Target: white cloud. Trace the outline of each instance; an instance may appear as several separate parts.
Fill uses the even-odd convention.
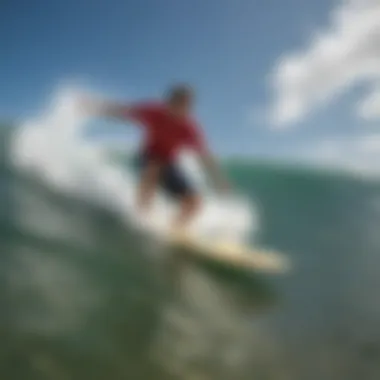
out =
[[[369,84],[371,92],[357,104],[357,114],[365,119],[373,119],[380,118],[380,0],[343,0],[331,11],[329,27],[325,30],[317,31],[304,51],[286,54],[280,58],[271,75],[274,99],[270,107],[270,120],[278,127],[288,126],[303,119],[314,109],[330,102],[355,84]]]
[[[380,117],[380,86],[377,87],[379,88],[377,88],[370,93],[367,97],[363,99],[363,101],[359,103],[358,108],[359,115],[364,119],[366,120],[370,120],[379,119]]]

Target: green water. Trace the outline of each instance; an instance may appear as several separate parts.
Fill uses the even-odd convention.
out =
[[[199,379],[348,380],[380,380],[380,233],[380,186],[373,182],[360,181],[339,175],[280,168],[270,165],[233,163],[229,169],[239,188],[256,202],[260,211],[261,227],[258,237],[259,242],[288,254],[296,269],[287,276],[273,276],[256,273],[244,273],[165,254],[150,254],[149,242],[133,231],[127,231],[115,217],[106,211],[51,191],[35,180],[2,169],[1,247],[0,298],[1,315],[0,378],[5,380],[22,379],[114,379]]]

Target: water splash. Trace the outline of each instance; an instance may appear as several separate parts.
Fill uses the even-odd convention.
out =
[[[47,110],[34,120],[27,121],[19,127],[13,142],[13,160],[17,167],[35,175],[57,190],[100,203],[120,214],[126,223],[137,223],[141,219],[135,209],[135,198],[137,182],[132,168],[119,166],[108,159],[106,147],[101,144],[96,144],[83,137],[83,131],[89,120],[77,105],[81,92],[72,88],[61,88],[56,94]],[[237,240],[243,240],[257,228],[256,214],[251,204],[244,199],[232,195],[223,199],[219,197],[209,188],[204,174],[194,158],[188,152],[181,156],[181,163],[204,197],[204,207],[190,228],[195,234],[221,236]],[[175,209],[174,205],[159,193],[149,217],[155,226],[168,226]]]

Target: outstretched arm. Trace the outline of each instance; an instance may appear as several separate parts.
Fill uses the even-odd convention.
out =
[[[203,165],[219,192],[225,193],[229,191],[230,187],[229,183],[216,159],[214,157],[210,152],[206,150],[202,150],[199,154],[200,159]]]
[[[87,98],[82,100],[81,107],[88,113],[94,116],[114,118],[120,120],[128,120],[134,118],[134,108],[132,105],[114,102],[110,102],[97,99]]]
[[[205,140],[201,131],[197,125],[194,125],[191,131],[190,142],[190,146],[197,152],[201,162],[203,166],[206,170],[208,174],[211,178],[216,188],[221,192],[226,192],[230,189],[229,183],[216,159],[207,147]]]

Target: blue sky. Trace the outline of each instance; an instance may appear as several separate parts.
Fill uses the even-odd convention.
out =
[[[26,117],[39,111],[61,80],[77,80],[117,97],[129,99],[159,96],[168,84],[177,80],[193,83],[197,89],[199,98],[198,115],[217,151],[228,153],[281,155],[312,141],[331,136],[355,135],[357,119],[346,114],[350,105],[350,96],[355,98],[356,93],[349,92],[313,113],[311,117],[299,118],[292,128],[272,129],[269,119],[256,116],[271,106],[272,98],[278,96],[269,84],[282,57],[291,56],[292,52],[312,49],[314,34],[329,27],[331,11],[337,3],[325,0],[127,0],[33,0],[5,1],[0,4],[0,117]]]

